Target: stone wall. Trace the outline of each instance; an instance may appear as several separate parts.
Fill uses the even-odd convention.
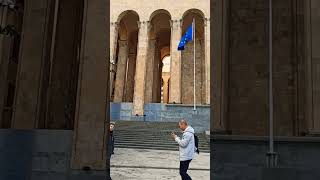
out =
[[[69,130],[19,130],[7,129],[9,130],[0,129],[0,180],[26,180],[24,179],[33,180],[88,180],[92,179],[99,180],[105,180],[107,177],[105,171],[90,171],[74,170],[70,168],[70,163],[73,131]]]
[[[245,134],[266,135],[268,124],[268,81],[269,77],[268,62],[268,48],[269,44],[268,29],[268,1],[262,0],[249,1],[241,0],[231,0],[229,3],[229,28],[228,53],[229,57],[227,66],[228,72],[228,79],[226,79],[228,86],[228,110],[227,124],[233,134]],[[303,73],[297,69],[303,69],[303,63],[298,64],[298,59],[303,49],[298,47],[297,43],[299,38],[298,29],[302,25],[300,21],[297,21],[298,16],[296,15],[298,4],[294,1],[288,0],[282,1],[274,1],[273,20],[273,78],[275,134],[285,136],[297,134],[300,125],[297,121],[298,117],[298,109],[301,105],[301,99],[298,99],[298,92],[299,86],[306,86],[301,82],[297,82],[303,78]]]
[[[72,131],[46,130],[8,130],[0,129],[0,180],[20,180],[24,179],[37,180],[49,179],[66,180],[67,174],[69,170],[72,140]]]
[[[211,178],[215,180],[239,180],[243,179],[248,180],[318,180],[320,177],[320,167],[318,164],[320,157],[318,153],[320,150],[320,138],[275,138],[275,150],[278,155],[277,168],[268,168],[266,163],[267,161],[266,153],[268,152],[268,142],[266,137],[223,136],[214,136],[211,140],[211,166],[213,170],[211,172]]]
[[[185,47],[185,49],[182,53],[182,58],[181,69],[182,73],[181,78],[181,103],[186,104],[193,104],[194,100],[194,59],[193,61],[194,56],[194,52],[193,42],[189,42]],[[204,64],[204,44],[203,40],[198,39],[196,42],[196,86],[195,84],[196,90],[196,103],[199,104],[205,104],[205,91],[203,91],[205,88],[205,79],[203,78],[205,73]]]
[[[132,116],[132,110],[133,106],[132,103],[111,103],[110,110],[111,121],[125,120],[126,121],[137,121],[160,122],[178,122],[182,118],[186,118],[190,124],[190,125],[194,127],[196,131],[209,131],[210,127],[210,106],[200,105],[202,106],[197,106],[197,113],[193,115],[193,106],[181,105],[173,104],[169,104],[151,103],[145,104],[145,116]]]

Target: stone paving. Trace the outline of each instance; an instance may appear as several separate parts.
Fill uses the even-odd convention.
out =
[[[116,148],[113,156],[111,160],[111,176],[113,180],[181,180],[179,173],[179,160],[178,151],[149,150],[143,149]],[[191,162],[190,167],[188,173],[194,180],[210,180],[210,153],[200,153],[200,155],[196,155],[194,160]]]

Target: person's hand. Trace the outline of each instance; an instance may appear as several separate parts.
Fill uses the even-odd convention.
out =
[[[171,134],[172,139],[175,139],[177,136],[173,131]]]

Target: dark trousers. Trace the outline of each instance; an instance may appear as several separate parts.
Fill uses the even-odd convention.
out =
[[[192,160],[189,160],[185,161],[180,161],[180,173],[182,180],[192,180],[191,178],[187,173],[188,167],[189,169],[189,165],[191,161]]]

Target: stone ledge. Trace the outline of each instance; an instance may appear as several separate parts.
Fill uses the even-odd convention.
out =
[[[232,135],[215,135],[211,133],[210,139],[214,141],[261,141],[267,142],[269,141],[269,137],[267,136],[250,136]],[[274,141],[277,142],[293,142],[310,143],[319,143],[320,141],[320,137],[274,137]]]
[[[192,107],[195,105],[191,104],[181,104],[175,103],[177,104],[169,103],[167,104],[163,104],[166,106],[170,106],[185,107]],[[206,105],[196,104],[196,107],[206,107],[210,108],[210,105]]]

